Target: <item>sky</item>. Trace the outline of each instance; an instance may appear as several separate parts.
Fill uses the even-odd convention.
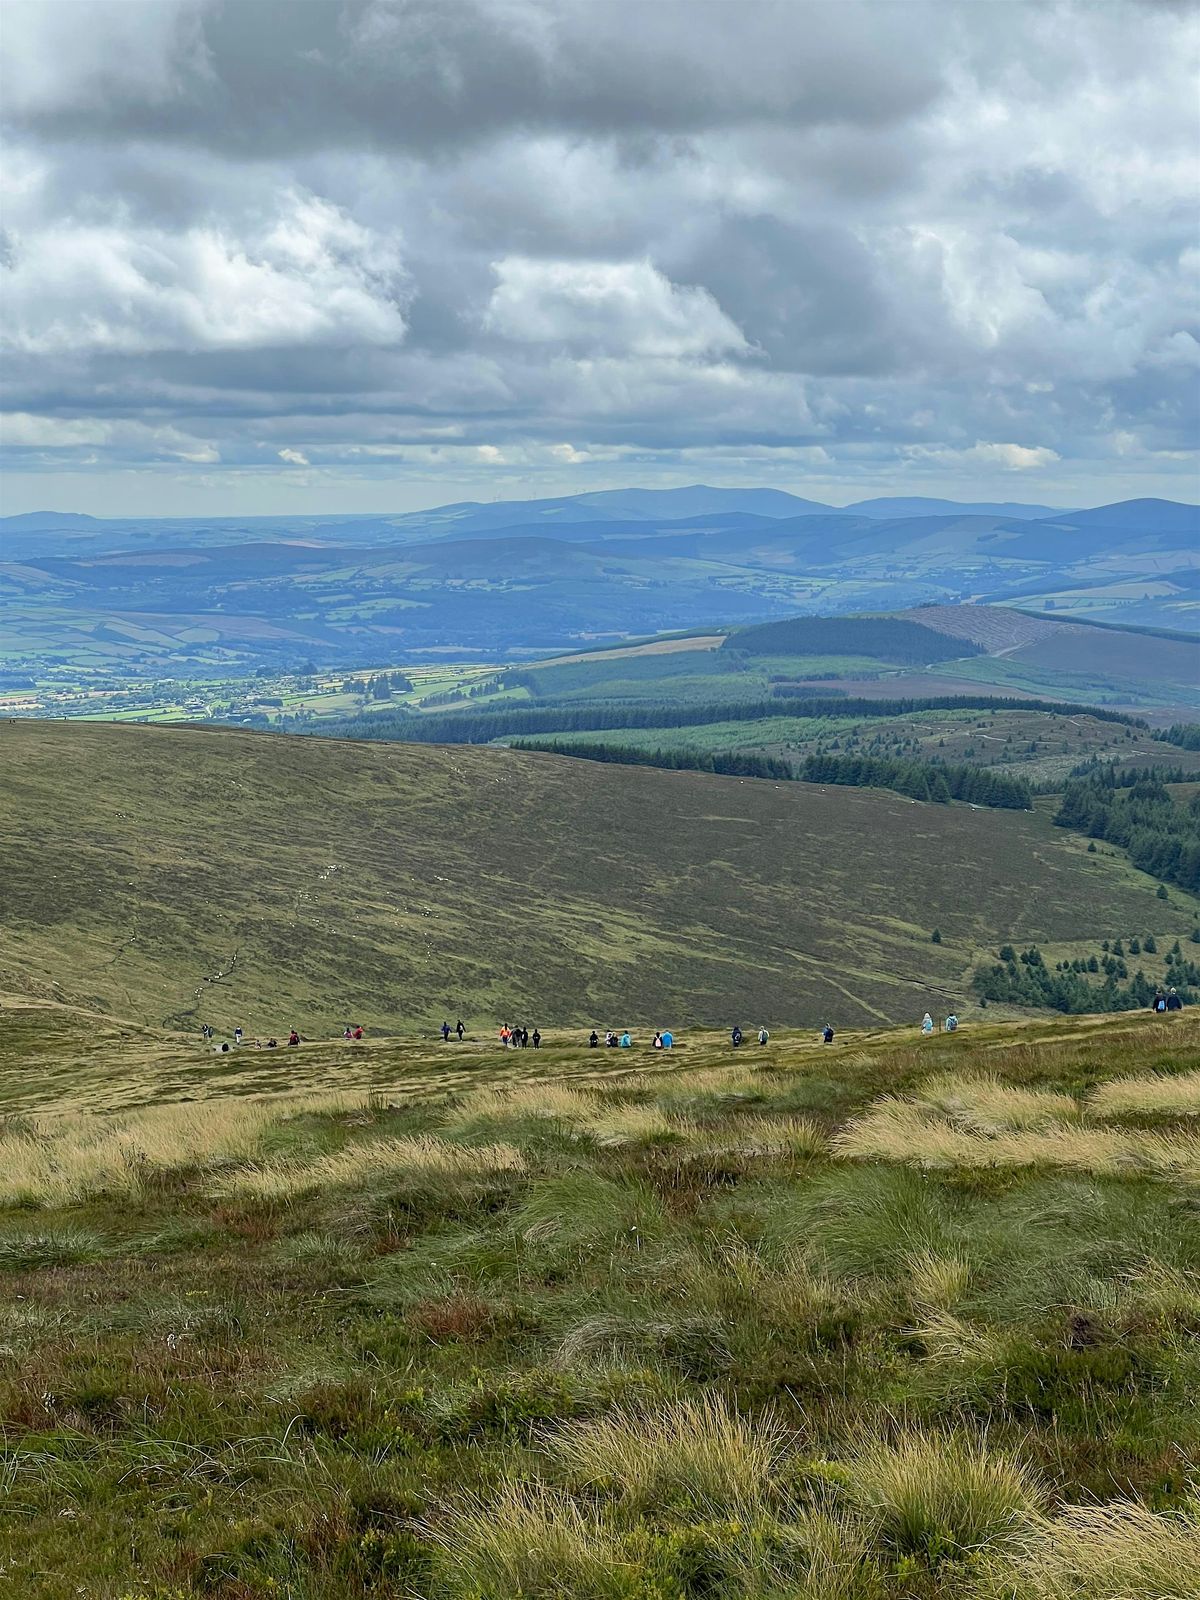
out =
[[[766,484],[838,503],[890,492],[1085,505],[1144,495],[1200,500],[1195,452],[1200,358],[1196,8],[1159,0],[303,0],[4,0],[2,79],[0,511],[51,509],[126,516],[402,511],[449,501],[558,495],[623,485]]]

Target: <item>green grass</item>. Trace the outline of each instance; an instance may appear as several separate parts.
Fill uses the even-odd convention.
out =
[[[21,722],[0,724],[0,987],[146,1025],[198,1033],[201,1023],[284,1039],[292,1025],[308,1038],[335,1039],[349,1021],[389,1035],[426,1035],[446,1017],[490,1036],[503,1020],[620,1027],[629,1015],[667,1024],[886,1023],[954,1008],[966,1016],[971,966],[1003,941],[1046,946],[1154,933],[1162,949],[1192,929],[1192,903],[1181,893],[1159,902],[1154,881],[1051,824],[1048,816],[920,805],[889,793],[780,784],[619,767],[499,750],[302,739],[226,730]],[[291,1070],[285,1055],[255,1053],[256,1069],[268,1085]],[[210,1056],[214,1077],[229,1064]]]
[[[1147,1117],[1200,1147],[1187,1099],[1160,1089],[1200,1073],[1200,1023],[1194,1014],[977,1024],[927,1041],[908,1030],[842,1034],[831,1048],[789,1031],[735,1054],[721,1033],[686,1033],[674,1055],[599,1051],[553,1035],[539,1053],[400,1042],[360,1054],[305,1045],[271,1087],[256,1055],[238,1054],[215,1078],[202,1050],[97,1022],[89,1060],[76,1055],[80,1014],[6,998],[0,1026],[41,1016],[40,1054],[24,1061],[0,1140],[127,1141],[138,1159],[77,1198],[0,1204],[0,1591],[47,1600],[569,1600],[1195,1600],[1200,1593],[1198,1188],[1175,1172],[944,1168],[839,1155],[841,1134],[889,1099],[928,1106],[996,1136],[1063,1123],[1141,1133]],[[670,1120],[677,1137],[603,1139],[604,1118]],[[770,1131],[801,1107],[808,1134],[795,1146]],[[264,1188],[255,1176],[271,1169],[305,1178]],[[63,1116],[65,1085],[83,1102],[101,1106]]]

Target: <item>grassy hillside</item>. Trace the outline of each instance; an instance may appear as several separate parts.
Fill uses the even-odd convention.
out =
[[[553,1035],[541,1052],[398,1041],[295,1049],[272,1084],[259,1051],[226,1057],[55,1007],[7,1004],[0,1013],[0,1080],[23,1116],[0,1125],[0,1426],[3,1430],[0,1578],[6,1593],[52,1600],[842,1600],[1196,1600],[1200,1593],[1200,1433],[1195,1406],[1200,1325],[1200,1029],[1195,1015],[968,1026],[956,1034],[842,1033],[830,1047],[791,1033],[734,1053],[724,1037],[685,1032],[675,1052],[587,1050]],[[83,1036],[99,1104],[63,1103],[66,1060]]]
[[[179,727],[17,722],[0,725],[0,989],[38,994],[143,1022],[197,1030],[202,1022],[259,1033],[329,1036],[350,1020],[388,1031],[420,1029],[460,1014],[475,1027],[519,1015],[527,1021],[614,1024],[633,1016],[671,1022],[886,1022],[965,1002],[965,980],[974,959],[1003,941],[1044,945],[1155,933],[1160,945],[1190,931],[1194,909],[1181,892],[1159,901],[1153,881],[1130,870],[1111,846],[1089,856],[1084,839],[1054,828],[1046,815],[923,805],[893,794],[614,767],[496,749],[367,744]]]

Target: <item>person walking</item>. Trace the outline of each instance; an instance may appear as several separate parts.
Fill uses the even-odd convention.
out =
[[[540,1048],[542,1035],[535,1025],[531,1038],[532,1045],[535,1049]]]
[[[927,1011],[924,1016],[922,1021],[921,1028],[922,1034],[927,1037],[933,1034],[934,1030],[934,1024],[931,1014]]]
[[[834,1038],[834,1031],[831,1025],[826,1024],[821,1035],[822,1041],[827,1044],[833,1042]]]
[[[465,1031],[465,1027],[461,1018],[457,1021],[455,1029],[459,1043],[461,1043],[464,1037]]]
[[[443,1042],[447,1042],[450,1035],[451,1029],[447,1020],[444,1020],[440,1030]]]
[[[597,1048],[599,1045],[599,1037],[594,1027],[589,1036],[588,1042],[589,1048]]]
[[[732,1044],[734,1048],[740,1047],[743,1041],[743,1034],[741,1028],[735,1025],[731,1033]]]
[[[669,1030],[663,1030],[661,1037],[662,1049],[669,1049],[673,1047],[674,1042],[673,1033]]]
[[[765,1026],[760,1026],[757,1037],[760,1046],[765,1046],[769,1040],[769,1033]]]

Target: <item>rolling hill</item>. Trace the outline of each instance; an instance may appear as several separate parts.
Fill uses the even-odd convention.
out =
[[[428,1026],[447,1016],[606,1024],[627,1017],[693,1022],[889,1022],[944,1003],[962,1006],[971,962],[1003,940],[1055,943],[1142,933],[1172,939],[1192,926],[1182,900],[1156,900],[1154,883],[1052,826],[1046,815],[925,806],[893,794],[612,767],[494,749],[351,743],[219,730],[12,721],[0,727],[0,910],[6,930],[0,987],[144,1022],[197,1030],[201,1022],[328,1036],[353,1019],[388,1032]]]

